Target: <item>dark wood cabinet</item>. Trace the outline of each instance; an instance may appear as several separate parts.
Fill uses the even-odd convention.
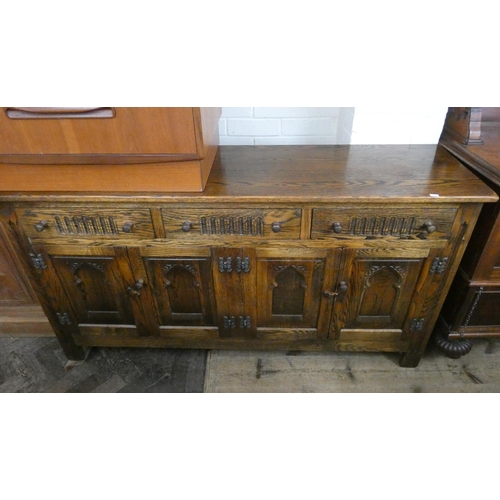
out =
[[[442,310],[440,325],[443,334],[450,340],[496,337],[500,337],[500,202],[483,206],[475,231],[463,257],[457,274]],[[445,147],[496,193],[500,194],[500,108],[449,108],[440,142]]]
[[[52,330],[39,303],[31,283],[29,272],[23,266],[23,258],[19,256],[20,251],[11,231],[7,225],[0,220],[0,335],[24,335],[39,336],[53,335]]]
[[[416,366],[422,356],[483,204],[496,201],[499,197],[440,146],[293,146],[231,147],[221,147],[204,193],[75,194],[71,193],[3,193],[0,198],[4,222],[9,224],[21,244],[20,254],[36,279],[38,297],[69,359],[84,359],[87,346],[140,346],[215,349],[354,350],[400,352],[402,366]]]

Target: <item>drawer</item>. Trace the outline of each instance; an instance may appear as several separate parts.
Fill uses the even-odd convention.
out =
[[[194,237],[201,238],[208,238],[218,236],[228,238],[248,237],[272,239],[298,239],[300,236],[301,216],[303,212],[299,209],[215,209],[211,208],[203,209],[162,209],[163,222],[167,238],[179,238],[190,239]]]
[[[11,163],[52,164],[152,163],[197,160],[204,158],[206,145],[210,144],[216,132],[220,113],[220,108],[116,107],[95,108],[0,108],[0,162]]]
[[[385,207],[376,208],[372,207],[346,207],[313,209],[311,239],[338,238],[362,238],[366,239],[394,237],[408,239],[449,239],[457,212],[457,208],[441,208],[437,209],[429,208],[399,207],[395,208]]]
[[[93,207],[88,209],[76,207],[41,209],[18,209],[16,213],[27,235],[32,238],[47,239],[62,237],[79,237],[125,239],[152,239],[155,235],[150,211],[143,209],[123,209],[97,208]]]

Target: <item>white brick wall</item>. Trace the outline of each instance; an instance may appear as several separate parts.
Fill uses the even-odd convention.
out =
[[[219,128],[221,145],[252,145],[329,144],[349,143],[353,117],[354,108],[312,107],[227,107],[222,109],[222,115]]]
[[[441,106],[416,107],[406,106],[375,106],[354,107],[223,107],[220,125],[220,145],[330,144],[437,144],[445,118],[447,107]]]

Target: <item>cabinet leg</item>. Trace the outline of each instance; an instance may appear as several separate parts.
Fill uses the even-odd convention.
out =
[[[64,368],[67,372],[68,371],[79,365],[83,364],[87,358],[91,350],[90,346],[85,348],[81,348],[84,350],[84,358],[80,360],[68,359],[67,363],[66,363]]]
[[[419,352],[409,351],[410,352],[405,352],[401,354],[399,362],[401,367],[409,368],[413,368],[417,367],[421,359],[423,353]]]
[[[87,358],[89,352],[89,348],[84,347],[76,345],[73,340],[71,336],[72,335],[62,334],[53,328],[60,345],[69,361],[77,363],[82,362]]]

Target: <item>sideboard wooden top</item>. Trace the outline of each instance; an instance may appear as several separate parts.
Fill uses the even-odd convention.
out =
[[[0,193],[0,200],[53,201],[79,202],[92,201],[113,201],[188,202],[200,203],[241,201],[250,202],[288,202],[293,201],[331,203],[343,203],[349,201],[386,202],[495,202],[498,196],[440,145],[355,145],[351,146],[220,146],[205,192],[199,193],[124,194],[74,193]],[[43,176],[43,164],[39,173]],[[154,166],[150,173],[154,176]]]

